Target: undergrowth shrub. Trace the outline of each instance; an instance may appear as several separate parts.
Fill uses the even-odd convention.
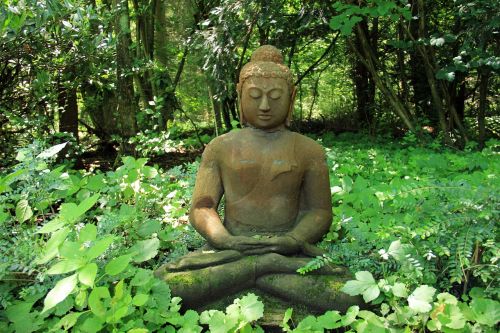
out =
[[[203,245],[203,240],[186,222],[198,162],[165,171],[146,164],[148,159],[124,157],[120,166],[113,171],[92,173],[56,164],[56,156],[64,148],[64,144],[44,149],[43,145],[35,144],[19,151],[17,158],[19,163],[0,176],[0,323],[0,332],[68,331],[85,332],[107,331],[120,332],[200,332],[205,329],[214,332],[264,332],[256,323],[264,314],[263,304],[252,294],[239,298],[224,311],[209,310],[200,314],[192,310],[180,312],[181,299],[171,296],[167,285],[154,277],[153,272],[158,266]],[[356,279],[348,282],[343,289],[347,294],[360,295],[375,306],[369,311],[351,307],[344,315],[332,310],[319,317],[310,316],[295,325],[291,322],[292,310],[287,311],[282,323],[283,330],[289,332],[349,331],[354,332],[415,332],[419,331],[468,332],[494,332],[499,319],[497,222],[498,218],[498,141],[491,141],[483,151],[455,152],[434,144],[424,146],[356,136],[333,137],[327,135],[321,140],[326,147],[331,181],[334,221],[322,244],[328,253],[313,260],[298,272],[305,274],[326,264],[345,264],[356,272]]]

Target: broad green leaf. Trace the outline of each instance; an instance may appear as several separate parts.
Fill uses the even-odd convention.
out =
[[[88,294],[86,290],[80,289],[80,290],[75,297],[75,305],[82,308],[85,307],[86,307],[87,298]]]
[[[147,220],[147,221],[143,223],[139,226],[137,230],[137,234],[142,237],[149,237],[154,233],[158,232],[161,228],[161,224],[160,221],[156,220]]]
[[[52,266],[47,272],[47,274],[51,275],[62,274],[68,273],[76,270],[84,266],[86,262],[81,259],[63,259]]]
[[[87,332],[91,333],[100,332],[104,325],[105,321],[94,315],[87,318],[82,325],[78,327],[82,332]]]
[[[109,291],[106,287],[97,287],[92,290],[89,296],[88,300],[88,304],[90,309],[93,314],[100,318],[104,318],[106,314],[106,309],[104,304],[102,300],[111,298]]]
[[[93,287],[95,278],[98,270],[98,267],[96,263],[88,263],[87,265],[80,270],[79,270],[78,274],[78,278],[81,283],[90,287]]]
[[[376,283],[371,273],[367,271],[359,271],[355,273],[355,276],[357,280],[365,282],[370,284],[374,284]]]
[[[481,298],[474,298],[470,304],[470,308],[474,315],[475,319],[478,323],[486,325],[492,327],[497,324],[500,320],[500,302],[491,299]]]
[[[29,207],[29,203],[26,199],[22,199],[17,203],[15,213],[16,211],[16,217],[18,221],[22,223],[29,219],[33,216],[33,212],[30,206]]]
[[[341,320],[342,326],[347,326],[354,322],[360,310],[359,306],[355,305],[350,307],[349,308],[346,313]]]
[[[66,143],[59,144],[51,147],[43,151],[38,155],[37,154],[37,158],[44,159],[50,158],[53,157],[59,153],[68,143],[69,142],[64,142]]]
[[[38,233],[50,233],[56,231],[60,229],[66,225],[66,222],[58,217],[56,217],[41,227],[37,232]]]
[[[79,238],[80,242],[94,241],[96,239],[97,233],[97,228],[95,225],[91,224],[87,224],[80,230],[79,234]]]
[[[345,283],[345,285],[340,289],[345,293],[346,293],[351,296],[361,295],[367,287],[366,283],[361,281],[355,280],[350,280]]]
[[[42,253],[36,260],[36,264],[42,264],[46,263],[57,255],[59,246],[63,243],[70,231],[69,228],[66,227],[59,230],[53,234],[45,246]]]
[[[160,245],[160,242],[158,238],[153,238],[148,240],[139,241],[130,249],[134,254],[134,262],[138,263],[146,261],[156,256]]]
[[[10,186],[9,185],[15,181],[19,177],[24,174],[28,172],[28,170],[26,169],[20,169],[2,178],[0,178],[0,194],[4,192],[8,192],[12,190]]]
[[[395,258],[397,260],[403,260],[405,257],[405,252],[400,240],[396,240],[391,243],[388,250],[388,254]]]
[[[242,297],[239,303],[241,307],[241,311],[244,318],[247,322],[251,322],[255,321],[260,318],[263,317],[264,305],[258,298],[255,294],[251,293]]]
[[[338,311],[327,311],[326,313],[322,315],[317,317],[317,321],[319,325],[321,325],[322,328],[327,329],[334,329],[339,327],[342,325],[340,321],[342,317],[339,313]]]
[[[66,331],[68,330],[75,325],[78,319],[83,313],[84,312],[70,312],[62,318],[60,320],[56,326],[57,327],[63,327]]]
[[[145,304],[149,298],[149,295],[147,294],[143,294],[139,293],[134,296],[132,300],[132,304],[136,306],[141,306]]]
[[[44,307],[42,313],[47,311],[55,306],[59,303],[63,301],[73,291],[76,286],[77,282],[77,274],[74,274],[61,280],[57,282],[55,286],[47,295],[44,301]]]
[[[87,198],[80,203],[77,208],[76,212],[77,216],[80,216],[87,212],[98,200],[100,196],[99,194],[96,194],[92,196],[88,198]]]
[[[380,290],[377,284],[368,287],[363,293],[363,298],[366,303],[368,303],[377,298],[380,294]]]
[[[147,329],[143,328],[134,328],[126,332],[129,333],[147,333],[151,332]]]
[[[97,241],[87,249],[85,255],[88,260],[91,260],[96,258],[104,253],[109,247],[113,242],[115,236],[109,235],[105,237],[104,238]]]
[[[397,282],[392,287],[392,291],[394,295],[394,296],[404,298],[408,296],[408,292],[406,287],[405,284]]]
[[[426,285],[422,285],[415,289],[415,290],[408,298],[408,302],[410,309],[411,309],[417,312],[424,313],[429,312],[432,308],[431,302],[432,302],[436,289],[432,287]]]
[[[132,286],[142,286],[148,284],[153,278],[153,272],[150,270],[139,268],[138,268],[136,273],[130,282],[131,287]]]
[[[64,258],[69,259],[80,259],[82,258],[83,248],[84,248],[82,244],[75,242],[67,240],[59,247],[59,255]]]
[[[122,272],[129,264],[132,259],[132,255],[128,254],[129,255],[123,255],[113,259],[105,266],[105,270],[106,274],[111,275],[116,275]]]
[[[34,302],[29,302],[16,302],[10,305],[6,308],[4,313],[9,321],[13,323],[10,327],[10,330],[6,330],[6,332],[14,332],[18,333],[25,332],[33,332],[38,330],[41,322],[36,322],[36,317],[39,316],[38,312],[30,312]],[[0,328],[2,323],[0,320]]]

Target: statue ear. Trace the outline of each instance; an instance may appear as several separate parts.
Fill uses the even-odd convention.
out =
[[[290,126],[293,114],[294,108],[295,99],[296,95],[296,91],[297,91],[295,86],[293,86],[290,98],[290,103],[288,112],[285,124],[288,128]]]
[[[237,86],[237,97],[238,101],[240,124],[242,128],[246,123],[246,121],[243,114],[242,105],[241,95],[242,93],[242,87],[241,83],[238,83]]]

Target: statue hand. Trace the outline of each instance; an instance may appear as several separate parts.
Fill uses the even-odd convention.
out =
[[[249,251],[261,249],[267,246],[267,244],[263,244],[263,241],[255,238],[244,236],[234,236],[230,235],[225,237],[217,242],[217,244],[211,244],[216,248],[222,250],[234,250],[239,251],[245,253]]]
[[[301,247],[300,243],[296,239],[292,237],[287,235],[281,236],[276,236],[259,240],[260,244],[260,247],[248,248],[247,250],[243,250],[243,253],[248,255],[270,253],[277,253],[287,255],[295,254],[301,252]]]

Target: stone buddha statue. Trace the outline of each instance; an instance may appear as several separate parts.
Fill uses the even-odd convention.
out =
[[[258,48],[241,71],[237,88],[240,102],[240,118],[244,128],[215,138],[206,146],[197,176],[190,215],[191,224],[208,242],[207,246],[161,267],[156,273],[169,284],[173,295],[182,297],[185,304],[196,308],[203,303],[250,288],[255,288],[290,302],[300,303],[318,310],[333,309],[344,310],[358,300],[338,291],[349,275],[343,267],[324,267],[305,276],[296,273],[297,269],[304,266],[311,258],[323,252],[314,246],[328,231],[332,221],[330,184],[324,151],[320,145],[311,139],[287,129],[292,115],[295,92],[292,73],[284,63],[278,48],[268,45]],[[219,216],[217,208],[224,199],[224,217]]]

